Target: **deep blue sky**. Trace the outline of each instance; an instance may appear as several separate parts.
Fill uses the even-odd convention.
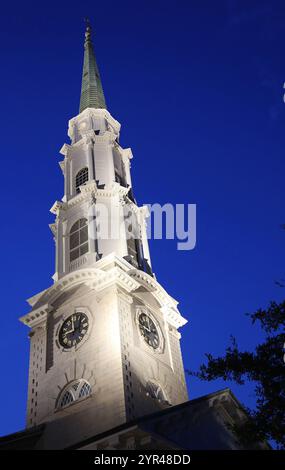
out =
[[[175,241],[151,241],[152,262],[158,279],[179,302],[181,313],[190,321],[182,330],[182,347],[186,368],[196,368],[203,361],[205,352],[222,353],[229,341],[230,334],[234,334],[242,348],[251,347],[259,338],[259,331],[253,328],[244,314],[266,305],[270,299],[281,300],[283,292],[273,281],[284,277],[285,235],[279,227],[285,220],[284,152],[285,108],[283,101],[283,83],[285,79],[285,10],[283,1],[186,0],[120,1],[96,2],[92,1],[6,2],[1,5],[0,30],[1,58],[1,199],[2,225],[1,234],[2,258],[1,373],[2,379],[0,433],[5,434],[24,428],[28,366],[28,331],[17,318],[29,311],[25,299],[50,285],[54,267],[54,244],[48,225],[54,220],[48,209],[62,196],[63,179],[58,164],[60,147],[67,141],[67,121],[78,113],[83,52],[84,16],[88,15],[95,24],[96,34],[95,47],[109,110],[122,124],[121,145],[132,148],[135,157],[132,166],[134,188],[138,203],[197,203],[197,246],[194,251],[178,252]],[[192,398],[225,387],[223,382],[205,384],[191,378],[188,391]],[[238,398],[250,405],[254,402],[252,387],[232,387]]]

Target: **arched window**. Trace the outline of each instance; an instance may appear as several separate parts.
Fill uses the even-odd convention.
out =
[[[83,379],[79,379],[70,383],[63,389],[58,398],[56,407],[59,409],[65,408],[66,407],[73,403],[90,395],[92,391],[91,387],[89,383]]]
[[[78,172],[76,176],[75,183],[76,192],[77,194],[80,193],[80,186],[84,184],[88,181],[88,168],[86,167],[84,168],[83,168]]]
[[[89,247],[88,246],[88,230],[87,219],[83,218],[74,223],[70,231],[70,235],[69,240],[70,244],[69,249],[70,247],[70,262],[71,262],[88,252]]]
[[[146,391],[147,395],[154,399],[155,399],[162,402],[167,402],[167,399],[165,394],[161,386],[158,384],[154,382],[150,381],[148,381],[146,385]]]

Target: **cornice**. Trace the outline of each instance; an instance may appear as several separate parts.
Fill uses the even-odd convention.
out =
[[[50,212],[54,214],[54,215],[58,215],[58,214],[60,210],[65,208],[66,203],[62,202],[64,201],[58,201],[57,199],[53,205],[50,210]]]
[[[107,130],[102,134],[98,135],[96,134],[94,129],[90,129],[92,130],[87,130],[77,142],[75,142],[69,146],[68,151],[71,149],[77,149],[83,147],[87,147],[94,144],[95,146],[106,145],[114,145],[117,135],[112,131]],[[62,147],[64,148],[66,144]],[[66,154],[63,155],[67,155],[67,152]]]
[[[26,300],[31,307],[33,307],[37,302],[43,295],[47,290],[48,289],[46,289],[42,291],[29,298]]]
[[[130,160],[134,157],[133,156],[131,148],[125,148],[125,149],[120,146],[121,145],[117,143],[115,144],[116,148],[120,154],[124,159]]]
[[[61,154],[65,156],[66,157],[68,153],[71,148],[71,145],[65,143],[61,148],[59,152]]]
[[[110,126],[114,129],[117,134],[119,134],[121,128],[121,124],[105,109],[86,108],[86,109],[76,116],[69,120],[68,127],[68,135],[72,140],[74,126],[77,125],[78,121],[94,117],[102,117],[106,119]]]
[[[181,316],[181,314],[175,309],[172,306],[168,305],[160,308],[161,312],[163,313],[164,317],[169,324],[173,326],[177,329],[183,326],[187,323],[187,320]]]
[[[72,124],[78,120],[88,117],[98,116],[102,116],[106,118],[111,122],[118,127],[120,127],[120,123],[111,115],[109,111],[105,109],[95,108],[87,108],[79,114],[69,120],[69,123]]]
[[[161,311],[167,322],[177,328],[183,326],[187,321],[180,314],[177,308],[177,302],[170,296],[167,293],[158,282],[149,275],[132,267],[126,260],[118,257],[114,254],[111,254],[106,257],[96,262],[93,268],[86,268],[77,270],[66,275],[45,291],[40,295],[34,296],[35,302],[30,302],[33,306],[31,312],[19,319],[28,326],[33,326],[44,318],[53,308],[53,303],[62,293],[79,284],[84,284],[99,293],[108,288],[115,286],[120,288],[127,294],[134,293],[142,286],[154,296],[161,306]]]
[[[76,147],[83,140],[84,143],[88,145],[92,143],[95,145],[106,144],[112,144],[115,142],[116,138],[117,137],[113,131],[109,131],[109,130],[106,131],[102,134],[96,134],[94,129],[85,132],[81,140],[80,140],[72,146]]]
[[[24,316],[20,317],[20,321],[26,325],[32,328],[34,328],[38,326],[44,321],[46,321],[48,313],[49,313],[50,309],[50,305],[48,303],[44,305],[39,309],[35,310]]]
[[[111,188],[103,189],[99,189],[96,184],[95,179],[86,183],[80,187],[81,192],[77,195],[68,200],[68,201],[65,205],[64,209],[69,209],[67,208],[73,207],[85,201],[87,201],[90,196],[94,195],[96,199],[97,197],[104,198],[111,198],[117,196],[124,197],[128,194],[129,188],[124,188],[119,184],[113,181]]]
[[[129,273],[131,277],[133,277],[142,285],[149,291],[151,292],[161,305],[161,311],[168,323],[178,328],[186,324],[187,320],[183,318],[177,308],[178,302],[169,295],[164,289],[153,277],[142,271],[134,269]]]
[[[129,293],[135,290],[139,287],[139,283],[117,266],[115,266],[106,271],[95,268],[86,268],[67,274],[48,289],[38,298],[31,312],[21,317],[20,321],[29,326],[33,327],[37,323],[43,320],[48,313],[52,310],[52,303],[65,291],[76,285],[83,284],[99,293],[105,289],[113,286],[117,286]]]
[[[122,186],[118,183],[117,182],[113,182],[111,186],[109,188],[105,189],[98,189],[97,192],[97,196],[100,197],[105,197],[109,198],[113,197],[117,195],[123,197],[127,195],[129,190],[129,188],[126,188]]]
[[[115,285],[122,288],[129,293],[135,290],[141,285],[137,282],[119,267],[113,267],[103,274],[101,275],[100,279],[92,280],[85,282],[86,285],[91,288],[96,290],[98,293],[106,289]]]

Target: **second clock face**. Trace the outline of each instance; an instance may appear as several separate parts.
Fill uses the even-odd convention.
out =
[[[157,329],[153,321],[147,314],[143,313],[141,313],[138,318],[139,326],[140,331],[146,343],[154,349],[158,348],[160,343],[159,334]]]
[[[77,345],[82,341],[88,330],[89,325],[88,318],[86,314],[79,312],[77,312],[67,318],[62,325],[59,332],[59,337],[58,337],[60,345],[66,349],[72,348]]]

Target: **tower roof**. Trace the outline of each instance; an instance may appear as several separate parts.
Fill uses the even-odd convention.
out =
[[[82,81],[80,103],[80,112],[87,108],[101,108],[106,109],[106,104],[99,71],[96,60],[95,56],[92,42],[91,37],[91,28],[89,22],[87,22],[86,32],[85,32],[84,55],[84,60],[82,77]]]

